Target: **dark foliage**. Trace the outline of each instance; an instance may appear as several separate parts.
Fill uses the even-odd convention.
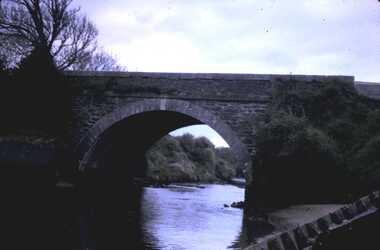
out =
[[[221,149],[217,148],[205,137],[196,138],[189,134],[176,137],[170,136],[166,136],[159,141],[151,148],[147,154],[148,167],[147,176],[151,181],[158,182],[205,182],[228,181],[236,176],[236,160],[233,160],[233,156],[226,153],[224,158],[218,153]],[[226,152],[230,149],[223,149]]]
[[[230,168],[236,169],[236,176],[240,178],[245,178],[245,171],[244,166],[243,166],[237,162],[235,157],[233,154],[233,153],[230,148],[221,147],[219,148],[215,148],[215,150],[217,157],[221,159],[228,164]]]
[[[1,114],[7,117],[6,122],[2,124],[2,133],[11,133],[14,131],[33,131],[33,133],[47,133],[51,135],[62,135],[65,122],[68,121],[70,113],[70,103],[69,90],[64,84],[62,76],[57,69],[48,49],[41,47],[36,47],[30,54],[21,61],[17,69],[8,76],[7,81],[2,84],[2,97]]]
[[[343,82],[332,81],[323,83],[311,83],[295,82],[282,84],[277,86],[268,109],[256,122],[256,154],[254,160],[254,183],[252,187],[253,201],[262,207],[279,207],[297,203],[346,202],[374,188],[380,188],[380,104],[374,101],[358,94],[353,86]]]

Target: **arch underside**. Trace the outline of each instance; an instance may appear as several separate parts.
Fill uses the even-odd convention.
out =
[[[119,108],[101,119],[90,129],[79,145],[76,152],[79,162],[79,169],[83,171],[89,168],[101,168],[107,166],[114,165],[118,162],[123,162],[128,156],[128,165],[136,165],[141,164],[141,159],[145,158],[145,153],[152,144],[173,130],[190,125],[205,124],[217,131],[227,142],[230,146],[240,164],[250,165],[250,158],[247,149],[238,136],[224,121],[210,111],[186,101],[167,99],[150,99],[129,104]]]
[[[131,240],[125,238],[125,225],[136,228],[140,227],[140,208],[143,191],[139,185],[135,185],[139,178],[144,178],[147,165],[145,154],[149,147],[163,136],[176,129],[186,126],[198,124],[206,124],[218,132],[227,142],[235,154],[236,160],[244,164],[250,164],[248,151],[235,132],[223,121],[211,112],[200,107],[184,101],[160,99],[153,99],[129,104],[116,110],[98,121],[90,130],[80,143],[77,149],[81,170],[86,172],[80,189],[83,195],[85,207],[84,216],[88,224],[87,230],[90,244],[95,244],[100,249],[111,249],[130,248],[131,243],[137,243],[136,239],[141,238],[140,233],[128,235]],[[132,211],[134,215],[131,223],[130,212],[125,211]]]

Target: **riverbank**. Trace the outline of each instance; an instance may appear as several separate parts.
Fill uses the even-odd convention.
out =
[[[281,250],[292,249],[330,249],[378,249],[377,238],[377,230],[380,224],[379,209],[379,199],[380,195],[377,190],[369,195],[361,198],[352,203],[344,205],[336,204],[325,205],[299,206],[282,210],[274,211],[274,216],[281,217],[294,222],[290,227],[268,233],[262,237],[258,237],[252,241],[251,245],[243,249],[246,250],[277,249]],[[370,242],[377,244],[366,244]],[[267,219],[269,221],[270,214]],[[280,223],[277,225],[284,225]]]
[[[345,206],[344,204],[303,204],[301,205],[295,205],[280,209],[270,210],[272,211],[262,212],[261,216],[254,217],[250,217],[247,222],[254,233],[252,235],[250,242],[254,244],[262,244],[270,239],[277,237],[287,231],[291,231],[298,227],[315,221],[322,217],[334,212]]]
[[[241,188],[245,188],[246,186],[246,179],[242,178],[232,178],[228,183],[228,184],[236,186]]]
[[[214,184],[223,185],[231,185],[240,188],[244,189],[245,187],[245,179],[241,178],[234,178],[230,180],[229,181],[217,180],[205,182],[201,181],[197,182],[186,181],[182,182],[178,181],[171,182],[167,181],[154,181],[147,179],[135,179],[135,183],[144,187],[166,188],[169,186],[175,185],[182,186],[188,186],[202,188],[206,185]]]
[[[305,204],[301,205],[296,205],[274,211],[267,214],[267,221],[274,227],[274,231],[277,232],[289,230],[313,221],[325,215],[333,212],[345,206],[345,204]]]

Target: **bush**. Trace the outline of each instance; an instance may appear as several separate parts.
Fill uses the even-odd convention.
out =
[[[222,159],[218,159],[216,163],[215,170],[215,174],[217,178],[224,181],[228,181],[235,177],[236,177],[236,169],[230,166],[229,163]]]
[[[329,197],[321,190],[328,190],[335,185],[334,182],[339,172],[339,159],[334,141],[327,137],[322,131],[311,126],[305,118],[296,116],[282,112],[279,112],[259,127],[256,138],[256,155],[254,159],[255,173],[254,188],[261,191],[255,193],[254,201],[259,200],[261,205],[270,206],[283,206],[296,203],[316,201],[320,202]],[[333,195],[332,191],[326,194]]]
[[[379,177],[380,169],[378,153],[380,149],[380,139],[374,136],[380,135],[380,114],[379,103],[358,94],[353,86],[343,82],[333,81],[322,83],[311,83],[294,82],[280,85],[276,87],[267,111],[255,121],[256,133],[255,137],[256,145],[256,151],[253,161],[255,168],[251,193],[253,202],[258,206],[279,207],[297,203],[345,202],[349,201],[348,197],[359,196],[373,188],[380,188]]]
[[[217,152],[220,151],[205,137],[196,138],[188,133],[183,135],[175,137],[169,135],[163,138],[150,148],[147,154],[147,159],[148,165],[147,176],[151,181],[160,182],[195,182],[199,181],[204,182],[227,181],[236,176],[235,164],[231,152],[228,158],[226,156],[230,149],[223,149],[224,153],[226,159],[222,159]]]
[[[226,162],[230,169],[233,169],[235,173],[234,176],[237,177],[241,178],[245,178],[245,170],[244,166],[237,161],[236,160],[233,153],[230,148],[226,148],[222,147],[220,148],[215,148],[215,151],[217,158]]]
[[[380,150],[380,134],[367,142],[364,147],[359,150],[355,156],[353,167],[353,174],[360,177],[361,186],[364,186],[364,189],[378,189],[380,186],[380,154],[379,156]]]

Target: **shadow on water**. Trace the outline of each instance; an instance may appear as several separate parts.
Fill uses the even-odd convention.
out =
[[[135,184],[133,180],[129,177],[112,176],[102,173],[101,178],[93,175],[89,181],[95,183],[87,183],[87,190],[82,190],[82,194],[85,198],[81,206],[80,226],[81,244],[83,249],[157,249],[151,245],[155,241],[152,236],[142,231],[142,214],[141,212],[143,188]]]
[[[2,233],[0,237],[0,249],[13,250],[35,249],[44,250],[61,250],[128,249],[155,249],[154,245],[155,239],[141,230],[141,200],[142,188],[135,184],[126,177],[121,178],[102,173],[94,174],[80,182],[79,186],[73,188],[67,187],[57,188],[55,184],[55,173],[44,169],[15,166],[0,167],[1,200],[0,204],[0,229]],[[105,174],[101,178],[98,174]],[[143,242],[150,242],[149,245]]]
[[[10,250],[17,249],[30,249],[36,247],[39,249],[53,249],[52,246],[56,238],[56,229],[54,221],[55,215],[55,204],[53,188],[54,182],[54,174],[41,169],[34,168],[32,171],[29,167],[9,165],[0,167],[0,200],[0,231],[2,232],[0,238],[0,249],[6,249]]]
[[[252,236],[252,229],[247,221],[248,220],[244,218],[243,217],[241,230],[239,234],[234,241],[228,248],[231,249],[239,250],[242,249],[247,246],[251,243],[253,239]]]
[[[141,209],[143,190],[139,185],[132,185],[133,181],[124,175],[114,177],[104,173],[93,173],[76,188],[54,188],[53,174],[49,174],[42,178],[41,172],[35,173],[25,169],[18,171],[2,169],[2,177],[3,191],[1,207],[1,228],[3,232],[0,243],[0,249],[47,249],[61,250],[128,249],[161,249],[167,242],[157,238],[156,231],[166,239],[173,230],[153,231],[151,226],[143,227],[142,222],[152,226],[157,220],[157,216],[151,213],[156,212],[179,223],[180,228],[173,229],[182,231],[183,240],[189,240],[195,245],[200,238],[210,240],[211,246],[216,243],[213,240],[225,237],[218,234],[228,232],[228,236],[238,231],[239,225],[236,230],[220,230],[220,225],[213,229],[214,235],[205,235],[210,225],[225,223],[232,219],[235,221],[237,210],[223,208],[223,202],[210,200],[210,204],[204,204],[202,200],[211,198],[209,190],[225,190],[229,187],[218,187],[207,189],[186,188],[185,194],[180,188],[168,189],[150,189],[155,195],[148,195],[150,201],[154,206],[147,209]],[[249,227],[243,226],[239,241],[244,243]],[[178,205],[174,211],[168,212],[167,199]],[[179,213],[191,218],[198,215],[197,219],[186,220],[175,218]],[[198,232],[189,238],[187,231],[198,227]],[[194,204],[194,200],[199,205],[195,211],[193,205],[188,206],[184,211],[181,207],[186,204]],[[204,233],[198,226],[203,223],[206,228]],[[175,197],[183,200],[172,200]],[[190,216],[186,213],[193,210]],[[166,199],[158,201],[161,197]],[[230,213],[235,215],[228,217]]]
[[[263,221],[257,220],[252,220],[252,217],[247,216],[249,215],[244,214],[243,217],[241,230],[238,236],[234,241],[228,248],[238,250],[243,249],[253,243],[259,238],[269,234],[273,232],[274,228],[274,227],[267,223]]]
[[[26,169],[2,168],[1,173],[2,194],[1,213],[1,230],[6,233],[1,236],[0,249],[50,249],[58,250],[131,249],[162,249],[162,239],[157,239],[147,227],[143,227],[142,223],[154,224],[156,220],[152,213],[158,210],[141,209],[143,190],[141,186],[135,185],[132,177],[137,175],[117,172],[108,172],[99,170],[87,173],[75,188],[55,188],[54,173],[43,170],[39,171]],[[230,188],[221,186],[207,189],[186,188],[186,193],[179,188],[158,190],[154,189],[158,196],[148,196],[155,206],[160,206],[160,211],[169,216],[173,214],[177,216],[179,211],[187,217],[197,216],[196,223],[189,225],[181,222],[187,229],[199,226],[199,222],[209,225],[220,224],[222,218],[227,221],[226,216],[239,210],[223,209],[224,201],[220,201],[221,196],[225,200],[225,195],[215,197],[211,191],[220,193],[220,190],[230,190]],[[174,213],[167,213],[167,200],[171,200],[181,208]],[[251,235],[250,228],[243,225],[241,235],[238,239],[243,243],[246,239],[246,235]],[[193,211],[194,205],[190,205],[183,211],[182,206],[189,200],[198,204],[200,210]],[[221,231],[218,225],[216,239],[224,236],[218,234],[228,232],[228,235],[237,231],[231,230]],[[198,232],[199,237],[213,238],[203,233]],[[189,216],[184,212],[192,211],[194,212]],[[230,221],[235,220],[235,216],[228,217]],[[235,195],[231,195],[231,202],[235,199]],[[167,198],[158,203],[160,197]],[[186,229],[182,235],[188,236]],[[204,200],[210,201],[206,206]],[[173,196],[179,199],[173,201]],[[211,240],[210,244],[216,243]],[[182,220],[172,218],[176,221]]]

